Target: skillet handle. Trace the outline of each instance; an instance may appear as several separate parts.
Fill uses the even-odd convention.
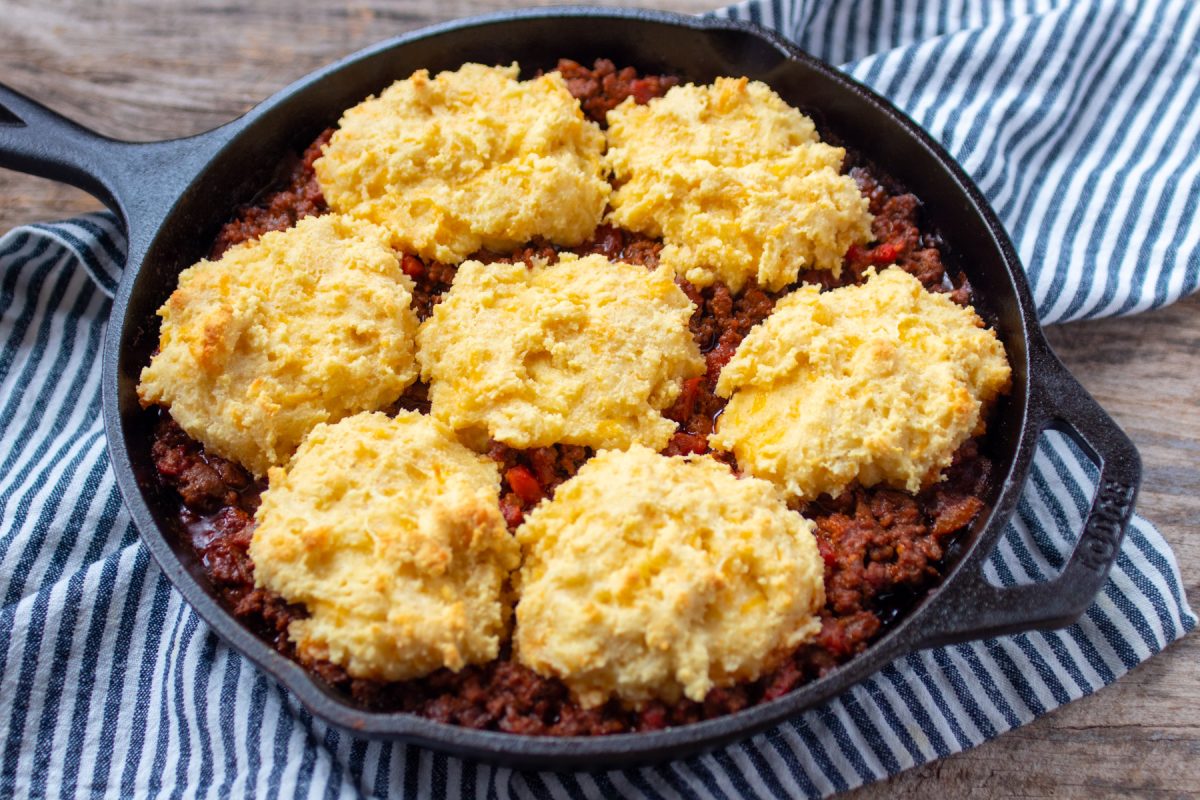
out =
[[[1071,437],[1100,469],[1098,486],[1078,541],[1060,574],[1047,582],[999,588],[988,581],[982,571],[990,552],[977,553],[948,588],[951,596],[939,598],[940,616],[933,617],[920,636],[917,648],[931,647],[1033,630],[1065,627],[1076,621],[1095,600],[1119,554],[1120,545],[1133,511],[1141,476],[1141,460],[1131,440],[1065,368],[1039,334],[1031,342],[1031,378],[1033,385],[1030,414],[1034,431],[1057,430]]]
[[[167,141],[140,143],[120,141],[96,133],[60,115],[19,92],[0,83],[0,166],[72,185],[89,192],[122,217],[131,235],[153,232],[198,172],[235,133],[236,122],[197,136]]]

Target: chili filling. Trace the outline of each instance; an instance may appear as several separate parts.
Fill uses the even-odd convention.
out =
[[[826,601],[819,635],[758,681],[711,691],[703,702],[653,703],[634,711],[613,702],[592,710],[579,707],[559,680],[538,676],[503,652],[495,661],[454,672],[444,669],[417,680],[389,683],[350,678],[342,668],[329,662],[306,663],[307,668],[364,709],[404,711],[460,726],[537,735],[592,735],[660,729],[724,715],[782,695],[859,654],[938,581],[964,531],[983,507],[992,465],[975,439],[961,446],[943,482],[915,496],[884,487],[851,487],[835,500],[825,496],[798,509],[815,522],[817,542],[825,564]],[[165,409],[154,409],[157,418],[150,446],[158,483],[178,498],[180,523],[219,596],[239,619],[289,657],[297,657],[286,628],[307,611],[254,584],[254,567],[247,553],[262,485],[235,463],[211,455],[179,428]],[[971,288],[961,273],[948,280],[937,233],[921,228],[919,199],[896,189],[871,165],[857,160],[851,150],[847,167],[871,205],[874,242],[848,251],[840,278],[824,271],[808,271],[797,280],[829,288],[861,282],[870,267],[896,263],[934,291],[947,291],[961,305],[971,302]],[[689,326],[707,362],[706,374],[686,381],[677,402],[664,414],[680,425],[665,454],[707,453],[707,438],[726,402],[714,394],[717,376],[751,328],[766,317],[784,291],[772,294],[752,282],[736,295],[721,283],[702,289],[680,279],[679,285],[697,307]],[[326,130],[301,154],[282,165],[283,181],[253,204],[240,208],[215,239],[209,256],[216,259],[231,246],[292,225],[305,216],[329,212],[311,167],[333,130]],[[493,441],[487,454],[498,463],[502,479],[500,506],[510,529],[520,524],[526,512],[572,476],[593,453],[587,448],[567,444],[521,451]],[[557,66],[588,116],[602,125],[607,112],[629,96],[643,104],[679,82],[674,76],[640,74],[601,58],[590,69],[570,60]],[[570,250],[656,268],[662,243],[608,226],[601,226],[590,241]],[[403,254],[402,268],[415,284],[414,306],[423,320],[453,281],[455,267]],[[478,253],[482,261],[555,260],[562,249],[536,240],[513,253]],[[417,383],[393,407],[428,412],[427,386]],[[736,468],[732,455],[715,454]]]

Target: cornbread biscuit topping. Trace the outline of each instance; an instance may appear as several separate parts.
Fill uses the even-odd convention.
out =
[[[715,448],[733,451],[742,469],[774,482],[792,496],[810,500],[825,492],[835,497],[854,480],[867,487],[881,483],[915,492],[936,481],[967,437],[984,432],[983,410],[1010,385],[1010,370],[1002,344],[971,309],[958,306],[944,295],[929,292],[913,277],[895,267],[870,276],[866,284],[820,293],[814,286],[801,287],[778,302],[772,314],[749,334],[719,376],[716,393],[730,399],[709,442]]]
[[[539,235],[561,245],[576,245],[590,235],[600,220],[610,191],[602,161],[604,138],[596,125],[586,120],[558,72],[523,81],[517,80],[519,69],[515,63],[507,68],[469,64],[431,78],[423,69],[345,112],[323,155],[314,165],[321,188],[331,208],[380,224],[390,232],[393,246],[429,259],[455,264],[481,248],[507,252]]]
[[[467,262],[459,268],[453,286],[418,332],[418,358],[423,379],[430,384],[431,413],[473,441],[490,438],[521,449],[561,443],[622,449],[637,441],[661,450],[676,428],[660,412],[675,401],[684,378],[701,373],[705,366],[687,324],[694,308],[665,267],[654,271],[594,255],[581,258],[565,253],[557,263],[537,265]]]
[[[279,167],[281,180],[235,212],[164,311],[164,338],[142,389],[154,487],[179,498],[177,519],[217,598],[254,631],[356,707],[514,734],[584,736],[682,727],[778,698],[860,654],[941,577],[972,520],[987,507],[995,474],[979,420],[1008,375],[1002,350],[968,307],[973,294],[964,274],[949,274],[920,203],[856,153],[842,177],[843,151],[820,143],[813,122],[762,85],[736,78],[669,91],[679,80],[599,60],[591,67],[562,59],[557,74],[520,83],[516,69],[471,65],[433,77],[422,71],[347,112],[337,139],[332,127]],[[195,419],[262,454],[257,477],[227,459]],[[617,173],[613,217],[600,226],[610,162]],[[936,299],[875,268],[885,263],[912,274]],[[602,158],[603,136],[578,110],[600,125],[612,124],[612,154]],[[384,334],[402,326],[404,359]]]
[[[607,160],[617,186],[611,198],[611,221],[625,228],[663,239],[662,262],[699,287],[722,281],[736,292],[751,278],[771,290],[782,289],[806,269],[825,269],[837,275],[849,246],[871,240],[871,218],[867,202],[852,179],[839,173],[845,151],[821,142],[810,119],[788,105],[766,85],[743,78],[718,78],[712,85],[674,87],[663,97],[638,106],[631,99],[609,112]]]
[[[178,287],[158,312],[162,319],[159,351],[142,373],[138,393],[143,404],[165,405],[182,428],[211,451],[264,476],[270,466],[284,462],[314,425],[390,404],[417,378],[414,343],[418,320],[410,307],[413,284],[402,272],[396,255],[381,242],[382,232],[369,225],[336,215],[304,218],[294,227],[233,248],[216,261],[202,261],[180,274]]]
[[[654,699],[677,701],[681,695],[700,702],[712,688],[758,678],[821,628],[817,614],[824,602],[823,563],[809,522],[789,509],[772,484],[753,478],[737,479],[727,466],[708,457],[665,457],[639,445],[624,451],[601,451],[558,489],[553,499],[538,506],[516,532],[526,557],[520,571],[515,644],[519,660],[541,674],[561,677],[585,708],[597,706],[612,696],[633,705]]]
[[[445,666],[453,670],[496,658],[511,615],[501,597],[508,575],[519,563],[519,546],[506,528],[498,508],[499,477],[496,465],[457,442],[451,432],[431,417],[402,411],[394,419],[379,413],[360,414],[333,425],[320,425],[305,439],[288,468],[272,468],[269,488],[264,494],[250,548],[257,583],[308,609],[309,617],[292,621],[287,631],[304,660],[339,663],[350,676],[394,681],[418,677]]]

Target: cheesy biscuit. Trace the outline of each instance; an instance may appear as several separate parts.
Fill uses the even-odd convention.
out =
[[[463,263],[451,288],[418,332],[418,355],[423,379],[430,384],[431,413],[464,435],[468,441],[481,445],[489,437],[519,449],[562,443],[619,449],[638,441],[661,450],[677,427],[660,413],[678,397],[683,379],[701,373],[705,365],[687,325],[694,308],[665,267],[654,271],[593,255],[581,258],[566,253],[553,265]]]
[[[639,106],[630,98],[608,114],[608,161],[616,188],[611,198],[611,221],[622,227],[664,240],[661,261],[698,287],[722,281],[736,292],[751,278],[772,291],[794,282],[802,269],[823,269],[838,274],[849,246],[871,240],[869,205],[852,178],[840,174],[844,150],[821,143],[811,120],[787,104],[766,85],[743,78],[718,78],[714,84],[677,86],[661,97]]]
[[[502,597],[508,575],[519,563],[519,547],[505,525],[498,506],[499,474],[496,464],[458,444],[451,432],[435,420],[415,412],[401,412],[393,419],[379,413],[362,413],[333,425],[320,425],[306,438],[288,467],[271,469],[269,488],[264,494],[250,548],[256,583],[306,607],[310,617],[293,621],[287,630],[304,661],[325,660],[341,665],[353,677],[390,681],[413,679],[443,667],[454,669],[496,658],[511,615]]]
[[[422,69],[345,112],[334,135],[313,167],[330,207],[375,222],[390,231],[393,246],[426,258],[456,264],[481,248],[507,252],[539,235],[562,245],[576,245],[589,236],[601,219],[610,190],[601,161],[605,138],[596,125],[586,120],[558,72],[519,82],[519,66],[489,67],[469,63],[454,71],[431,76]]]
[[[821,629],[818,613],[824,603],[823,565],[810,522],[789,509],[772,484],[753,478],[737,479],[727,466],[707,456],[665,457],[639,445],[624,451],[601,451],[527,516],[517,533],[526,557],[520,570],[515,649],[519,661],[542,675],[561,678],[584,707],[595,707],[613,696],[634,707],[651,699],[702,701],[710,689],[759,678]]]
[[[373,226],[334,215],[304,218],[293,227],[229,249],[218,261],[203,261],[181,272],[177,289],[158,312],[162,320],[159,351],[142,372],[138,392],[141,403],[165,405],[181,428],[213,453],[236,461],[262,477],[272,465],[284,463],[312,427],[365,410],[376,410],[396,400],[417,377],[413,341],[418,322],[411,305],[413,287],[394,254],[382,241],[384,234]]]
[[[742,470],[774,482],[792,496],[809,500],[825,492],[835,497],[854,480],[866,487],[881,483],[914,492],[935,482],[965,439],[984,430],[983,410],[1010,385],[1010,370],[1002,344],[971,308],[960,307],[943,294],[930,293],[911,275],[895,267],[870,276],[866,284],[823,292],[805,285],[779,301],[770,316],[750,332],[719,376],[717,394],[730,399],[709,442],[714,448],[733,451]]]

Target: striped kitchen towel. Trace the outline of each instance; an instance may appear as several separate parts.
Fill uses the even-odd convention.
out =
[[[120,502],[105,453],[100,413],[98,352],[125,242],[110,214],[96,214],[57,224],[22,227],[0,238],[0,688],[0,797],[243,797],[784,797],[829,795],[968,748],[1108,684],[1194,627],[1171,551],[1150,523],[1136,516],[1108,585],[1081,621],[1066,630],[1000,638],[909,655],[826,705],[745,742],[702,757],[636,770],[565,774],[524,772],[469,763],[415,748],[356,739],[314,720],[282,688],[220,642],[185,604],[149,558]],[[1200,284],[1200,109],[1200,6],[1191,2],[978,2],[797,0],[740,6],[728,12],[772,26],[886,94],[944,142],[978,181],[1013,234],[1047,322],[1141,311],[1171,302]],[[1075,445],[1051,432],[1041,443],[1018,513],[989,565],[990,578],[1003,585],[1046,579],[1069,554],[1097,475]]]

